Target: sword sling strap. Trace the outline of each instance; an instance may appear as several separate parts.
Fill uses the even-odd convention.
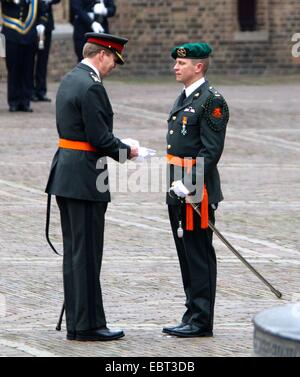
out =
[[[46,224],[45,231],[46,239],[48,243],[51,248],[57,255],[62,256],[61,254],[57,252],[57,251],[53,245],[50,240],[49,233],[50,222],[51,204],[51,194],[48,194],[47,203],[47,209],[46,220]]]
[[[90,152],[97,152],[97,149],[90,144],[89,142],[81,141],[77,141],[66,139],[64,139],[60,138],[59,140],[58,147],[62,149],[68,149],[85,151]],[[53,245],[50,240],[49,233],[50,222],[51,206],[51,194],[48,194],[47,206],[46,225],[45,231],[46,237],[46,239],[48,243],[51,248],[56,254],[62,256],[57,251]]]
[[[175,156],[168,154],[166,157],[168,163],[173,165],[182,167],[187,168],[187,173],[190,174],[192,168],[196,163],[196,159],[186,159]],[[206,186],[204,183],[203,193],[203,197],[201,203],[201,224],[200,222],[201,229],[207,229],[209,220],[208,207],[208,195]],[[194,231],[194,211],[192,205],[186,202],[186,231]]]

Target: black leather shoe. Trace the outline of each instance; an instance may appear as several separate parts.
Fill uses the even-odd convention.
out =
[[[35,95],[34,94],[31,98],[31,101],[34,102],[38,102],[39,100],[37,96]]]
[[[179,337],[211,337],[213,336],[213,332],[211,330],[207,330],[199,327],[193,324],[186,324],[186,325],[182,327],[176,328],[167,334]]]
[[[174,330],[184,327],[186,324],[187,323],[183,323],[183,322],[175,326],[169,327],[163,327],[163,328],[162,332],[164,333],[168,333],[167,334],[173,331]]]
[[[9,108],[9,112],[15,112],[19,111],[19,110],[18,106],[10,106]]]
[[[36,102],[51,102],[51,99],[46,96],[41,96],[35,95],[31,97],[31,101]]]
[[[125,336],[124,332],[121,330],[114,330],[114,331],[107,328],[101,328],[97,329],[84,331],[79,331],[75,333],[69,332],[67,334],[67,340],[86,341],[106,341],[115,340],[121,338]]]
[[[30,106],[26,106],[20,105],[19,107],[19,111],[31,113],[34,111],[32,110],[34,109],[30,108]]]

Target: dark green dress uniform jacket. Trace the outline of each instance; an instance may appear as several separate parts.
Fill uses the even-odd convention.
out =
[[[49,179],[46,189],[47,193],[63,197],[84,200],[106,202],[110,201],[110,193],[108,188],[101,193],[96,186],[99,175],[108,177],[105,155],[124,163],[130,154],[130,147],[122,142],[113,135],[113,111],[105,89],[95,72],[85,64],[80,63],[73,70],[64,77],[58,90],[56,101],[56,118],[59,137],[65,139],[90,142],[100,153],[66,149],[58,149],[53,160]],[[123,150],[122,154],[118,153]]]
[[[204,157],[204,181],[206,185],[210,204],[219,202],[223,200],[219,175],[217,164],[223,151],[226,131],[226,126],[229,119],[229,113],[227,104],[223,97],[206,81],[179,105],[179,97],[178,97],[170,113],[168,121],[167,148],[167,154],[184,158],[191,158]],[[167,193],[167,204],[178,205],[178,199],[173,198]],[[169,178],[168,189],[174,180],[173,167],[171,166]],[[187,117],[186,134],[183,136],[183,117]],[[196,175],[194,167],[191,174]],[[192,180],[195,181],[195,176]]]

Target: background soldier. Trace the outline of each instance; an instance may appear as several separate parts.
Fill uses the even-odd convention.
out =
[[[39,0],[1,0],[2,10],[3,27],[2,32],[5,36],[6,40],[6,64],[8,73],[7,90],[9,109],[12,112],[19,111],[30,112],[34,111],[30,107],[30,103],[32,88],[34,56],[35,50],[37,43],[37,29],[43,28],[47,20],[47,14],[42,2]]]
[[[50,102],[51,100],[46,96],[47,90],[47,70],[49,54],[51,46],[52,34],[53,29],[54,31],[54,22],[52,10],[52,4],[58,4],[61,0],[43,0],[45,8],[48,15],[48,19],[45,25],[45,31],[39,35],[39,40],[40,38],[43,46],[39,45],[36,51],[34,71],[34,86],[32,98],[33,102],[41,101]]]
[[[82,60],[82,51],[85,40],[84,35],[88,32],[105,33],[109,33],[109,29],[108,18],[114,16],[116,12],[116,8],[114,0],[71,0],[71,7],[74,30],[73,36],[74,42],[75,52],[78,58],[78,62]]]
[[[208,227],[208,217],[214,223],[214,212],[218,203],[223,199],[217,165],[223,151],[226,127],[229,117],[228,107],[224,99],[216,90],[211,87],[204,77],[209,65],[210,46],[205,43],[183,45],[173,49],[172,56],[176,61],[174,68],[177,81],[184,83],[184,90],[175,102],[168,121],[167,150],[167,157],[170,164],[169,186],[170,188],[167,200],[170,221],[179,259],[186,299],[186,310],[179,325],[172,327],[165,327],[162,332],[181,337],[212,336],[214,308],[216,285],[216,257],[212,242],[213,233]],[[195,160],[198,156],[204,158],[204,190],[201,205],[201,221],[190,206],[182,200],[192,191],[185,186],[181,180],[174,181],[174,173],[176,169],[181,169],[183,174],[191,173],[195,183]],[[179,225],[182,220],[184,230],[182,235]],[[189,163],[183,158],[190,158]]]
[[[123,64],[122,51],[127,39],[104,34],[88,33],[83,53],[85,59],[64,77],[58,90],[56,103],[57,127],[60,139],[59,148],[54,158],[46,192],[55,195],[60,211],[64,250],[64,285],[67,331],[67,340],[113,340],[124,336],[123,331],[112,331],[107,328],[103,305],[99,278],[103,251],[104,221],[107,204],[110,200],[110,193],[106,185],[96,186],[98,176],[108,178],[106,155],[117,161],[123,162],[138,155],[138,149],[123,143],[113,135],[113,111],[102,81],[118,64]],[[101,167],[96,165],[99,158]]]

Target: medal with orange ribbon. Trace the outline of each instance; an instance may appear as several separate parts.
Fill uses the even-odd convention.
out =
[[[187,133],[187,127],[186,129],[187,123],[187,118],[185,115],[182,119],[182,128],[181,133],[184,137]]]

